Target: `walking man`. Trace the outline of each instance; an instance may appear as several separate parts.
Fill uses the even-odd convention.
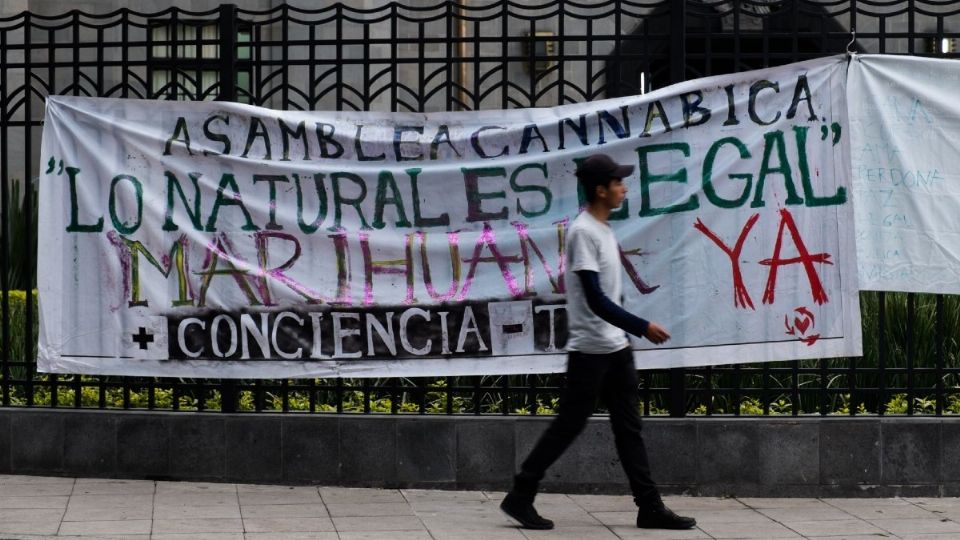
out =
[[[618,243],[608,222],[609,214],[624,202],[627,190],[622,180],[633,172],[633,165],[620,165],[605,154],[595,154],[584,160],[577,169],[576,175],[585,195],[587,206],[569,226],[565,247],[566,259],[567,278],[568,356],[566,387],[560,401],[559,413],[524,462],[511,490],[500,504],[501,509],[527,529],[553,529],[553,522],[540,516],[533,505],[539,484],[549,466],[555,462],[583,429],[600,396],[609,411],[617,451],[638,508],[637,528],[689,529],[697,524],[693,518],[678,516],[665,506],[650,475],[648,460],[641,433],[641,420],[638,410],[638,382],[631,349],[625,332],[648,339],[655,344],[665,343],[671,336],[662,326],[635,316],[621,308],[621,266]]]

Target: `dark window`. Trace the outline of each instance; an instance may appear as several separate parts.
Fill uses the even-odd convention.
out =
[[[173,100],[214,100],[219,94],[220,70],[220,35],[219,26],[215,21],[154,21],[150,28],[149,67],[150,97]],[[251,55],[251,31],[249,26],[241,26],[237,33],[237,52],[236,81],[238,102],[250,103],[252,74],[250,65]]]

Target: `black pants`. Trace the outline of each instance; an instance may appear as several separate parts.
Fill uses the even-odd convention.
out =
[[[515,478],[514,492],[532,498],[547,469],[559,458],[584,428],[596,405],[597,397],[601,398],[609,411],[617,452],[629,482],[636,504],[641,507],[659,502],[659,494],[650,475],[648,459],[641,433],[641,420],[638,409],[638,383],[631,350],[627,348],[613,353],[594,355],[571,351],[568,358],[566,387],[561,396],[558,414],[521,466],[521,471]]]

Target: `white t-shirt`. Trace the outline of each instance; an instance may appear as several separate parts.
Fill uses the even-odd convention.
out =
[[[625,331],[603,320],[590,310],[579,279],[574,273],[583,270],[597,272],[601,289],[610,300],[621,306],[622,282],[622,268],[617,241],[610,226],[599,221],[588,212],[583,210],[568,228],[565,246],[567,274],[565,278],[569,337],[567,343],[567,350],[591,354],[603,354],[615,352],[627,346],[629,342]]]

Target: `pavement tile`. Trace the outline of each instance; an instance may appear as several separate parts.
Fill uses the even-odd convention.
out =
[[[399,503],[407,501],[399,490],[360,488],[320,487],[319,492],[324,503],[328,504],[335,503],[384,503],[395,502]]]
[[[151,540],[244,540],[244,533],[183,533],[181,534],[155,534],[150,537]]]
[[[316,489],[296,491],[274,491],[252,492],[242,492],[238,493],[240,505],[286,504],[297,504],[322,503],[320,495]]]
[[[835,508],[822,500],[809,498],[800,499],[788,498],[738,498],[735,499],[748,507],[756,509],[786,509],[827,508]]]
[[[560,511],[566,511],[578,513],[589,513],[574,501],[568,497],[560,500],[540,500],[538,497],[534,504],[535,504],[536,508],[548,508]],[[487,506],[491,508],[499,508],[500,501],[495,502],[491,501]]]
[[[567,496],[579,506],[584,509],[591,512],[598,511],[625,511],[636,510],[636,506],[631,496],[580,495],[571,494]]]
[[[49,522],[0,522],[0,534],[7,535],[12,534],[35,535],[52,535],[56,534],[60,526],[59,520]]]
[[[80,486],[105,485],[124,484],[146,484],[153,485],[157,482],[153,480],[136,479],[115,478],[78,477],[74,479],[75,485]]]
[[[536,497],[536,504],[567,504],[572,502],[569,495],[561,493],[539,493]],[[504,495],[497,498],[497,502],[501,501]]]
[[[65,522],[60,525],[59,530],[59,536],[103,535],[148,534],[151,530],[151,520],[124,520],[120,521],[112,520],[110,521],[99,521]]]
[[[675,511],[716,510],[742,509],[747,507],[737,499],[733,498],[702,498],[680,496],[676,497],[663,497],[665,505]]]
[[[423,519],[427,519],[435,521],[483,521],[507,519],[506,515],[497,505],[490,505],[478,508],[452,508],[446,511],[434,512],[429,512],[417,511],[416,515]]]
[[[778,508],[768,508],[757,511],[776,521],[783,523],[789,523],[799,521],[818,521],[849,520],[855,517],[843,510],[825,505],[822,507],[814,506],[810,507]]]
[[[960,538],[960,523],[943,518],[911,519],[874,519],[868,520],[872,525],[899,536],[922,534],[952,534]]]
[[[536,496],[536,504],[549,503],[564,503],[572,500],[570,495],[559,493],[538,493]],[[499,503],[505,497],[506,493],[504,492],[499,492],[492,491],[488,492],[483,492],[488,499]]]
[[[904,500],[923,508],[950,509],[960,511],[960,498],[909,498]]]
[[[789,523],[789,527],[793,530],[804,536],[826,536],[831,535],[835,536],[846,535],[882,535],[886,534],[884,530],[863,520],[850,520],[812,521],[797,521]]]
[[[154,501],[157,506],[186,506],[201,505],[205,506],[222,505],[239,505],[238,494],[230,492],[213,492],[211,493],[185,493],[177,494],[169,493],[156,495]]]
[[[193,493],[237,493],[238,489],[236,484],[223,483],[185,482],[170,482],[158,481],[156,484],[156,491],[157,495]]]
[[[0,509],[0,523],[5,522],[29,522],[34,521],[39,522],[56,521],[60,521],[65,511],[59,508],[48,508],[46,509]]]
[[[429,534],[436,540],[523,540],[527,538],[522,530],[513,526],[482,530],[429,529]],[[349,538],[341,533],[341,539]]]
[[[591,515],[601,523],[608,526],[635,526],[637,514],[636,510],[631,511],[605,512],[592,512]]]
[[[626,540],[690,540],[709,539],[713,538],[698,528],[686,530],[675,530],[639,529],[634,526],[614,526],[609,529],[619,538]]]
[[[147,534],[136,534],[114,535],[109,534],[103,535],[78,535],[68,536],[46,535],[32,535],[19,534],[15,535],[6,535],[2,536],[3,540],[63,540],[67,539],[98,540],[150,540],[151,535]]]
[[[236,505],[208,505],[186,506],[161,506],[157,505],[154,509],[153,519],[158,520],[190,519],[217,518],[232,518],[237,519],[241,518],[240,506]]]
[[[323,504],[316,503],[314,504],[288,504],[266,505],[245,505],[240,507],[240,511],[243,518],[283,518],[306,517],[329,517],[329,513]]]
[[[73,485],[64,483],[41,483],[36,485],[22,484],[12,484],[6,485],[0,484],[0,497],[21,497],[44,496],[69,496],[73,490]]]
[[[258,493],[281,492],[314,493],[318,493],[318,487],[314,486],[300,486],[261,484],[237,484],[237,493]]]
[[[100,495],[123,494],[153,494],[156,489],[155,482],[144,480],[114,480],[92,479],[78,479],[74,487],[73,494],[76,495],[85,494]]]
[[[339,535],[339,540],[433,540],[430,534],[425,531],[354,531],[352,532],[341,532]],[[484,537],[491,540],[497,540],[498,536]]]
[[[466,514],[481,512],[500,512],[499,507],[500,501],[488,500],[483,500],[470,503],[459,502],[455,501],[426,501],[409,504],[418,515],[425,514],[425,515],[451,513],[468,513]]]
[[[571,504],[559,505],[539,504],[536,506],[539,513],[543,516],[554,521],[557,528],[576,527],[587,527],[602,526],[601,521],[591,514],[575,505]]]
[[[931,518],[931,511],[922,507],[910,504],[903,505],[884,505],[876,507],[850,507],[842,508],[844,511],[855,517],[868,520],[895,519],[918,519]]]
[[[928,497],[901,497],[903,501],[913,504],[919,504],[923,505],[930,504],[941,504],[939,503],[948,504],[960,508],[960,498],[950,498]]]
[[[327,517],[319,518],[244,518],[243,523],[244,529],[248,532],[316,532],[333,531],[337,530],[334,526],[333,521]]]
[[[517,522],[505,516],[488,516],[470,519],[465,519],[458,516],[454,516],[441,518],[420,518],[424,526],[432,533],[443,533],[448,535],[452,533],[460,532],[464,534],[471,534],[494,531],[505,528],[517,528]]]
[[[135,507],[151,507],[154,503],[154,496],[150,494],[107,495],[106,495],[86,494],[70,496],[69,507],[74,508],[104,508]]]
[[[154,509],[150,506],[143,505],[134,507],[98,507],[68,506],[67,510],[63,517],[63,521],[104,521],[127,520],[148,520],[154,518]]]
[[[769,517],[755,510],[743,508],[744,509],[705,510],[683,511],[687,514],[696,519],[698,523],[744,523],[765,524],[771,521]]]
[[[332,518],[338,532],[365,531],[391,531],[414,530],[423,530],[426,528],[420,518],[413,516],[386,516],[373,520],[366,517],[336,517]]]
[[[242,520],[238,518],[235,519],[205,518],[203,519],[194,519],[154,520],[152,533],[155,535],[162,534],[215,533],[244,532]]]
[[[441,514],[424,514],[418,513],[417,517],[429,528],[441,528],[446,529],[459,527],[465,530],[480,530],[493,528],[501,526],[515,526],[517,523],[503,513],[499,512],[453,512]]]
[[[867,507],[876,508],[885,507],[908,506],[913,504],[906,499],[900,498],[821,498],[822,501],[839,508],[860,508]]]
[[[853,535],[831,536],[815,536],[803,537],[809,540],[877,540],[894,539],[897,537],[882,535],[871,534],[873,535]],[[941,536],[940,540],[948,540]]]
[[[328,503],[326,506],[331,516],[335,517],[396,516],[410,516],[414,515],[414,509],[408,503]]]
[[[942,501],[935,500],[931,501],[917,501],[913,503],[918,507],[935,513],[952,513],[960,516],[960,499],[945,499]]]
[[[64,509],[67,505],[69,498],[66,496],[32,497],[18,497],[0,496],[0,509],[46,509],[55,508]]]
[[[715,539],[761,539],[765,540],[777,538],[802,538],[798,533],[772,520],[767,523],[760,525],[753,523],[698,523],[698,528]]]
[[[244,535],[244,540],[339,540],[340,536],[335,532],[280,532],[258,533],[251,533],[249,532]]]
[[[946,518],[960,523],[960,509],[944,509],[930,508],[924,507],[931,515],[934,519],[942,519]]]
[[[401,489],[401,493],[408,502],[431,501],[480,501],[489,499],[483,491],[460,491],[409,489]]]
[[[43,537],[46,538],[60,540],[75,538],[85,540],[151,540],[151,535],[147,534],[126,534],[122,535],[92,535],[70,536],[65,536]]]
[[[11,475],[5,474],[0,476],[0,486],[9,485],[25,485],[48,484],[67,484],[72,485],[76,482],[76,478],[68,477],[29,476],[27,475]]]
[[[582,540],[586,539],[595,540],[617,540],[617,535],[604,526],[597,524],[596,526],[584,527],[569,526],[565,527],[559,526],[553,530],[521,530],[522,535],[530,540],[539,539],[562,540]]]

